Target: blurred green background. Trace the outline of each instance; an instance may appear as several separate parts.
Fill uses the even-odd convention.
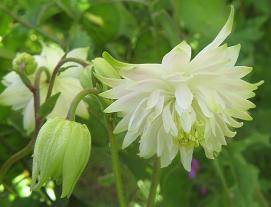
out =
[[[236,12],[234,29],[230,37],[226,42],[230,45],[241,43],[241,51],[238,64],[253,66],[255,70],[246,78],[252,82],[265,80],[265,84],[260,87],[254,100],[258,108],[251,111],[254,120],[246,123],[238,132],[237,136],[222,150],[215,162],[206,159],[202,150],[198,148],[194,157],[198,165],[196,176],[192,177],[183,169],[177,157],[169,167],[162,169],[156,205],[162,207],[215,207],[219,206],[242,207],[266,207],[271,206],[271,150],[270,142],[271,126],[271,57],[271,0],[168,0],[16,0],[1,0],[0,7],[0,78],[10,70],[12,59],[17,52],[28,52],[32,54],[41,52],[41,41],[51,43],[59,43],[66,50],[78,47],[90,47],[89,59],[100,56],[103,50],[109,51],[115,58],[134,63],[160,62],[163,55],[184,39],[190,43],[195,54],[213,39],[228,17],[231,3],[235,8]],[[70,199],[60,199],[60,188],[51,182],[40,192],[31,192],[29,187],[30,183],[31,161],[30,156],[15,165],[5,178],[4,184],[0,186],[0,207],[25,207],[53,206],[62,207],[113,207],[118,206],[114,184],[108,140],[104,127],[93,115],[87,123],[91,130],[93,139],[92,155],[88,166]],[[151,172],[151,161],[140,159],[137,155],[137,143],[125,150],[120,152],[126,196],[130,207],[139,207],[144,206],[149,189]],[[22,118],[20,112],[14,112],[8,107],[0,106],[0,165],[4,162],[7,158],[27,144],[29,138],[22,128]],[[119,144],[123,141],[123,134],[117,137]],[[89,101],[91,108],[97,107],[95,102]],[[96,110],[96,117],[101,112]],[[5,88],[1,85],[1,91]]]

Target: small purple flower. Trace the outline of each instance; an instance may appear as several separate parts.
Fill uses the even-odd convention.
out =
[[[189,177],[193,179],[194,178],[196,177],[199,167],[199,161],[195,159],[193,159],[191,163],[191,170],[188,175],[189,175]]]

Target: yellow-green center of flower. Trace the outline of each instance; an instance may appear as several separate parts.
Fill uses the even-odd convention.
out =
[[[178,134],[175,138],[173,143],[179,146],[183,146],[198,147],[200,144],[204,139],[204,128],[203,123],[198,122],[193,125],[189,133],[183,132],[185,131],[181,128],[179,128]]]

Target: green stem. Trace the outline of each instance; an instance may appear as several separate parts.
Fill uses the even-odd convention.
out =
[[[109,116],[107,117],[106,118],[107,126],[107,130],[110,143],[111,147],[112,165],[113,170],[115,178],[116,186],[117,193],[120,206],[121,207],[126,207],[126,200],[124,194],[120,168],[118,151],[117,146],[117,145],[113,132],[112,122]]]
[[[0,11],[1,11],[12,18],[16,21],[20,23],[21,24],[26,27],[34,30],[38,33],[54,42],[62,46],[63,47],[65,47],[64,43],[60,40],[54,36],[49,34],[41,29],[32,24],[16,14],[15,14],[8,9],[5,5],[1,4],[0,5]]]
[[[30,153],[31,153],[34,143],[35,139],[32,138],[30,142],[22,149],[16,153],[14,154],[7,160],[5,162],[1,167],[0,172],[0,184],[1,184],[3,179],[7,172],[13,164],[20,160],[21,159],[26,156]]]
[[[231,196],[230,195],[230,191],[225,178],[224,175],[223,171],[219,163],[215,158],[213,161],[213,162],[215,169],[220,179],[226,195],[226,200],[227,198],[226,203],[227,201],[226,206],[232,206]]]
[[[67,115],[67,119],[73,121],[75,120],[76,108],[77,110],[78,105],[82,99],[86,96],[92,94],[96,94],[94,95],[98,94],[98,90],[94,88],[92,89],[85,89],[81,91],[81,92],[77,94],[75,98],[73,100],[70,107]]]
[[[53,89],[53,85],[54,87],[55,80],[59,72],[59,71],[64,64],[68,62],[74,62],[79,64],[83,66],[84,67],[85,67],[89,64],[83,60],[76,58],[66,58],[66,55],[68,54],[65,54],[58,63],[53,71],[52,75],[49,82],[49,85],[47,93],[46,99],[47,101],[50,96],[51,96]]]
[[[33,147],[40,128],[41,126],[41,120],[39,116],[38,115],[40,104],[39,89],[40,73],[39,71],[35,78],[35,87],[31,84],[30,80],[24,74],[20,73],[19,74],[22,80],[32,93],[33,94],[34,102],[34,106],[35,126],[35,130],[33,135],[29,143],[22,149],[16,153],[11,156],[1,167],[0,172],[0,183],[1,183],[4,177],[10,168],[11,167],[18,161],[32,152]],[[38,88],[35,88],[36,85]]]
[[[24,73],[20,71],[16,71],[18,75],[19,75],[21,80],[28,89],[34,94],[35,90],[35,89],[31,82],[28,78]]]
[[[159,158],[157,157],[156,156],[153,164],[153,169],[151,181],[151,186],[150,191],[149,193],[146,207],[150,207],[154,206],[156,196],[158,181],[159,183],[159,171],[160,167]]]

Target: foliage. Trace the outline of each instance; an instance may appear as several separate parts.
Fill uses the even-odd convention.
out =
[[[13,59],[18,52],[38,53],[41,49],[41,41],[61,44],[64,49],[68,50],[78,47],[90,46],[89,59],[101,56],[102,51],[107,51],[117,58],[129,62],[143,63],[148,62],[160,62],[163,55],[178,43],[185,39],[193,46],[193,53],[196,53],[213,38],[224,23],[229,13],[229,5],[233,4],[236,10],[235,25],[234,30],[228,42],[232,44],[241,43],[242,47],[238,65],[250,65],[254,67],[250,81],[264,80],[265,84],[261,87],[253,101],[258,107],[251,112],[255,120],[246,124],[238,132],[237,136],[224,148],[215,161],[206,159],[201,150],[196,151],[195,159],[199,160],[200,167],[195,178],[190,178],[181,165],[178,157],[169,167],[163,169],[160,176],[159,192],[156,198],[157,206],[175,207],[204,206],[264,207],[270,205],[271,184],[270,163],[271,156],[269,143],[271,131],[270,123],[271,111],[271,72],[269,68],[271,64],[271,2],[267,0],[256,1],[250,0],[129,0],[35,0],[2,0],[0,4],[0,78],[11,69]],[[60,188],[51,182],[40,192],[29,192],[32,157],[30,156],[15,165],[6,176],[4,185],[0,185],[0,206],[50,206],[52,202],[56,206],[88,206],[103,207],[118,206],[112,171],[109,144],[104,121],[100,119],[102,112],[96,99],[89,97],[85,99],[90,107],[90,120],[79,120],[91,128],[92,140],[92,154],[88,166],[76,187],[74,192],[69,200],[60,199]],[[138,144],[134,144],[120,153],[121,166],[125,187],[124,191],[130,207],[143,206],[146,202],[148,192],[150,187],[151,165],[151,160],[140,159],[137,155]],[[23,129],[21,113],[12,111],[9,107],[0,106],[0,164],[15,152],[19,150],[29,142],[29,137]],[[41,109],[40,113],[47,114],[57,101],[58,95],[51,97]],[[120,149],[124,133],[117,137],[117,143]]]

